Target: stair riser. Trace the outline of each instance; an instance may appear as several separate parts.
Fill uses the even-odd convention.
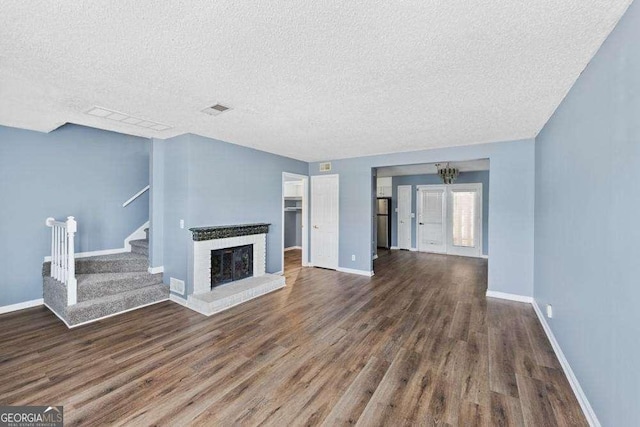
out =
[[[123,294],[123,298],[118,298],[114,300],[102,303],[97,303],[88,307],[84,307],[72,306],[67,308],[66,317],[67,322],[72,326],[80,323],[115,314],[141,306],[168,299],[169,295],[169,288],[165,285],[155,285],[148,287],[142,288],[129,295]]]
[[[132,246],[131,252],[134,253],[143,255],[148,256],[149,254],[148,248],[137,246]]]
[[[148,275],[140,278],[116,280],[97,283],[85,284],[79,286],[78,293],[78,302],[80,302],[129,291],[155,285],[162,284],[162,277],[161,273],[156,275]]]

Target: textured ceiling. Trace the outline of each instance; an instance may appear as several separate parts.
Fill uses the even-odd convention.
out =
[[[68,122],[142,136],[164,138],[190,132],[308,161],[535,137],[627,7],[631,0],[431,1],[277,1],[267,2],[167,1],[28,1],[3,1],[0,7],[0,124],[48,132]],[[156,131],[84,114],[95,105],[173,127],[164,131]],[[200,111],[218,102],[234,109],[215,117]]]
[[[436,163],[430,163],[428,164],[421,164],[385,167],[377,168],[376,177],[387,177],[411,175],[436,174],[437,170]],[[489,159],[482,159],[478,160],[474,160],[461,162],[450,162],[450,166],[453,167],[458,168],[460,172],[487,171],[490,169],[490,163]]]

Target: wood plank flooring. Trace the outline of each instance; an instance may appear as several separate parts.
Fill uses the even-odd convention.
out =
[[[486,260],[396,251],[382,253],[375,265],[376,276],[369,278],[320,269],[300,268],[300,252],[286,252],[286,288],[208,318],[168,301],[70,331],[47,308],[34,308],[0,316],[0,405],[65,405],[65,425],[294,425],[549,426],[588,425],[530,305],[485,298],[487,266]]]

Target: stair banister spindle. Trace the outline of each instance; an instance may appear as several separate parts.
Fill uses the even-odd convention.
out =
[[[75,276],[75,258],[74,237],[77,230],[77,223],[73,216],[68,216],[66,223],[66,228],[67,234],[66,236],[68,244],[67,251],[67,305],[74,305],[77,301],[77,280]]]
[[[55,226],[54,225],[55,233],[55,246],[54,259],[53,257],[55,270],[54,273],[54,278],[59,281],[59,238],[60,232],[59,227]]]

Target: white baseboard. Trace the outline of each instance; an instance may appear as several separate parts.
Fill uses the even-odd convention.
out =
[[[480,255],[480,258],[487,259],[489,259],[489,257],[490,256],[486,255],[482,254],[484,255]]]
[[[571,367],[553,333],[543,313],[535,300],[532,300],[532,305],[543,328],[547,336],[575,395],[588,422],[591,427],[600,427],[601,425],[596,415],[578,381]]]
[[[39,306],[43,304],[43,298],[23,302],[4,306],[0,306],[0,314],[2,314],[20,310]]]
[[[122,253],[131,252],[131,247],[129,242],[132,240],[137,240],[144,239],[146,236],[144,229],[149,227],[149,221],[147,221],[124,240],[124,248],[119,248],[111,249],[94,251],[82,252],[78,252],[74,254],[75,258],[78,259],[99,256],[109,255]],[[44,262],[51,262],[51,256],[44,256]]]
[[[302,247],[300,246],[291,246],[293,247],[288,247],[284,249],[285,253],[286,251],[297,250],[302,250]]]
[[[284,274],[284,272],[285,271],[281,270],[273,273],[270,274],[277,275],[283,276]]]
[[[149,267],[148,269],[148,273],[153,274],[165,273],[164,272],[164,266],[160,266],[156,267]]]
[[[150,223],[148,220],[131,234],[125,238],[124,243],[124,247],[131,251],[130,241],[135,240],[139,240],[144,239],[146,238],[146,234],[144,231],[145,228],[149,228],[150,227]]]
[[[418,250],[417,248],[413,247],[409,249],[409,250],[413,252],[417,252]]]
[[[391,245],[390,250],[398,250],[401,249],[397,246],[392,246]]]
[[[372,260],[374,260],[378,259],[378,254],[375,254],[372,258]]]
[[[170,295],[169,300],[185,307],[189,307],[187,305],[187,300],[173,293],[170,293]]]
[[[525,296],[521,295],[506,293],[495,291],[487,290],[486,295],[487,297],[496,298],[514,301],[532,304],[533,302],[533,298],[529,296]]]
[[[374,275],[374,271],[367,271],[354,269],[338,267],[336,271],[352,274],[360,275],[370,277]]]
[[[122,253],[131,252],[130,246],[129,248],[121,248],[104,250],[94,251],[75,253],[75,259],[78,259],[99,256],[117,254]],[[44,257],[44,262],[51,262],[51,256]]]

